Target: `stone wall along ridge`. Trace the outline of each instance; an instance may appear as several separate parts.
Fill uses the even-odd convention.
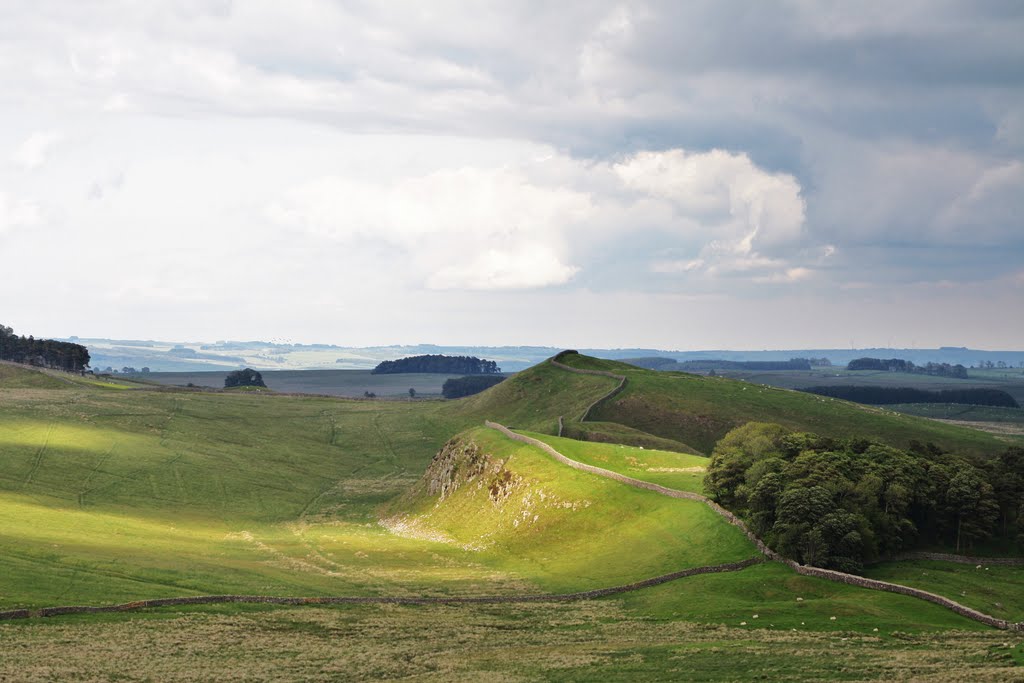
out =
[[[928,601],[951,610],[963,616],[996,628],[1006,630],[1024,631],[1024,622],[1012,623],[983,613],[939,595],[911,587],[876,580],[827,569],[803,565],[782,556],[769,548],[764,542],[751,532],[737,516],[703,495],[672,489],[573,460],[562,454],[548,444],[533,438],[512,431],[497,423],[486,421],[485,425],[500,432],[511,439],[539,448],[556,460],[575,469],[611,479],[632,486],[674,498],[693,500],[703,502],[727,521],[742,530],[763,555],[772,560],[784,563],[800,574],[874,590],[879,590],[901,594]]]
[[[549,362],[556,367],[572,373],[607,377],[618,380],[619,384],[609,392],[592,402],[585,410],[579,419],[580,422],[585,422],[589,420],[591,412],[601,403],[612,398],[619,393],[626,387],[627,379],[624,375],[620,375],[610,372],[575,368],[564,364],[554,359]],[[560,436],[561,434],[561,422],[560,424]]]

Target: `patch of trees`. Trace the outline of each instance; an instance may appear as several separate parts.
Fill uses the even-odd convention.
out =
[[[811,370],[811,364],[808,358],[793,358],[787,361],[741,361],[719,360],[698,360],[686,361],[679,363],[679,369],[687,372],[717,370],[779,371],[784,370]]]
[[[249,386],[262,387],[267,388],[262,377],[261,373],[250,368],[245,369],[233,371],[228,373],[225,378],[224,387],[228,388]]]
[[[503,381],[506,377],[491,375],[473,375],[457,378],[451,378],[445,381],[442,387],[442,395],[446,398],[451,399],[469,396],[479,393]]]
[[[912,361],[901,359],[882,359],[865,357],[852,360],[847,365],[847,370],[866,370],[920,374],[964,379],[968,378],[967,369],[961,364],[952,365],[948,363],[936,363],[930,362],[922,366],[915,365]]]
[[[1009,394],[1002,390],[986,388],[951,389],[930,391],[906,387],[855,386],[819,386],[801,389],[806,392],[872,405],[887,405],[909,403],[945,403],[1020,408],[1019,403]]]
[[[470,375],[495,374],[502,372],[495,361],[484,360],[473,356],[449,356],[432,354],[408,357],[392,361],[382,361],[373,369],[372,374],[427,373]]]
[[[0,325],[0,360],[8,361],[70,372],[83,373],[90,362],[90,355],[87,347],[75,343],[44,339],[36,339],[32,336],[18,336],[11,327]]]
[[[806,433],[794,433],[776,424],[750,423],[727,434],[715,448],[704,484],[714,499],[746,520],[752,531],[778,552],[802,563],[857,573],[865,563],[908,550],[943,546],[967,554],[975,545],[992,537],[1014,538],[1024,551],[1024,448],[1012,447],[991,462],[975,463],[932,446],[913,443],[909,450],[900,450],[861,439],[837,440]]]

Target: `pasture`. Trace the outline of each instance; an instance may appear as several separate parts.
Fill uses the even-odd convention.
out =
[[[285,393],[301,393],[348,397],[363,397],[367,391],[381,398],[408,398],[408,389],[413,388],[419,397],[439,397],[445,380],[462,375],[426,373],[374,374],[369,370],[269,370],[261,373],[268,389]],[[198,387],[223,388],[226,372],[206,371],[200,372],[158,372],[128,375],[133,379],[165,385],[178,386],[194,385]]]
[[[701,502],[668,498],[568,468],[539,450],[479,425],[487,418],[527,431],[572,458],[677,489],[700,492],[706,458],[691,453],[555,438],[559,414],[571,419],[618,384],[613,378],[574,374],[545,363],[474,397],[456,401],[374,401],[248,393],[118,389],[13,367],[0,376],[0,609],[66,604],[102,605],[144,598],[217,594],[396,596],[515,596],[570,592],[618,585],[692,567],[756,558],[754,545]],[[781,564],[767,563],[728,573],[696,576],[606,598],[575,603],[423,606],[371,605],[305,609],[225,605],[0,623],[5,650],[0,677],[39,681],[78,672],[84,677],[143,676],[182,681],[198,671],[255,679],[360,677],[605,679],[674,678],[696,666],[711,679],[747,678],[752,670],[795,679],[949,673],[1011,681],[1015,640],[922,600],[799,576]],[[830,417],[845,429],[898,425],[907,431],[989,446],[964,430],[845,406],[819,406],[817,398],[772,389],[750,398],[750,386],[709,377],[703,388],[643,371],[630,376],[631,390],[649,404],[693,407],[695,398],[737,420],[743,410],[809,422]],[[1006,614],[1019,614],[1022,602],[1014,573],[945,577],[923,587],[952,596],[1007,592]],[[602,429],[671,445],[674,441],[614,421]],[[436,454],[454,435],[478,460]],[[126,655],[144,644],[152,654],[144,664]],[[611,400],[605,420],[622,417]],[[700,431],[665,431],[690,440]]]

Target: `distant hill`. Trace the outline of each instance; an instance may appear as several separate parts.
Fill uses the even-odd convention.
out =
[[[179,372],[209,370],[230,370],[249,367],[259,370],[343,369],[371,369],[381,362],[409,356],[434,354],[474,356],[493,360],[506,372],[517,372],[540,363],[559,352],[560,348],[544,346],[446,346],[429,344],[359,347],[325,344],[300,344],[263,341],[186,341],[124,340],[73,337],[62,340],[86,345],[91,355],[93,367],[150,367],[153,372]],[[793,358],[828,359],[833,365],[842,366],[859,357],[902,358],[923,366],[929,362],[959,364],[969,367],[982,362],[1003,363],[1014,368],[1024,361],[1024,351],[985,351],[956,347],[946,347],[939,349],[906,349],[884,348],[849,349],[797,349],[756,351],[714,350],[681,351],[644,348],[605,349],[599,348],[579,348],[584,355],[613,360],[631,360],[656,358],[682,362],[713,360],[746,362],[787,361]],[[193,349],[197,355],[187,355],[179,349]]]

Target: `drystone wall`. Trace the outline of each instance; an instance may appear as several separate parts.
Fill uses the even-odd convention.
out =
[[[626,387],[627,377],[606,371],[601,371],[575,368],[564,364],[556,360],[563,355],[561,354],[550,361],[552,365],[569,372],[580,374],[600,376],[607,377],[618,380],[619,384],[609,392],[592,402],[584,411],[578,421],[583,422],[588,421],[593,410],[600,404],[612,398],[622,391]],[[559,428],[559,437],[562,434],[563,426],[560,417]]]
[[[157,607],[235,603],[289,605],[393,604],[406,605],[465,604],[503,604],[538,602],[563,602],[598,598],[637,590],[692,576],[738,571],[763,561],[759,558],[751,558],[743,561],[691,568],[624,585],[571,593],[553,594],[458,597],[424,596],[420,597],[360,596],[285,597],[252,595],[227,595],[197,596],[143,600],[113,605],[99,606],[64,606],[40,608],[35,610],[23,609],[0,612],[0,620],[5,620],[35,617],[49,617],[73,614],[95,614],[131,611]]]
[[[993,617],[936,594],[903,585],[880,581],[836,571],[797,564],[796,571],[803,575],[816,577],[870,589],[879,590],[906,595],[931,602],[951,610],[963,616],[999,629],[1008,630],[1024,631],[1024,622],[1014,623]]]
[[[625,484],[675,498],[695,500],[705,503],[729,522],[742,530],[763,555],[770,559],[784,563],[802,575],[815,577],[870,589],[893,592],[925,600],[949,609],[963,616],[999,629],[1024,631],[1024,622],[1014,623],[991,616],[963,605],[945,597],[907,586],[880,581],[841,572],[803,565],[784,557],[772,550],[746,527],[742,520],[707,497],[699,494],[672,489],[572,460],[544,442],[511,431],[499,424],[487,421],[486,426],[497,430],[510,438],[539,448],[560,462],[576,469],[612,479]]]

